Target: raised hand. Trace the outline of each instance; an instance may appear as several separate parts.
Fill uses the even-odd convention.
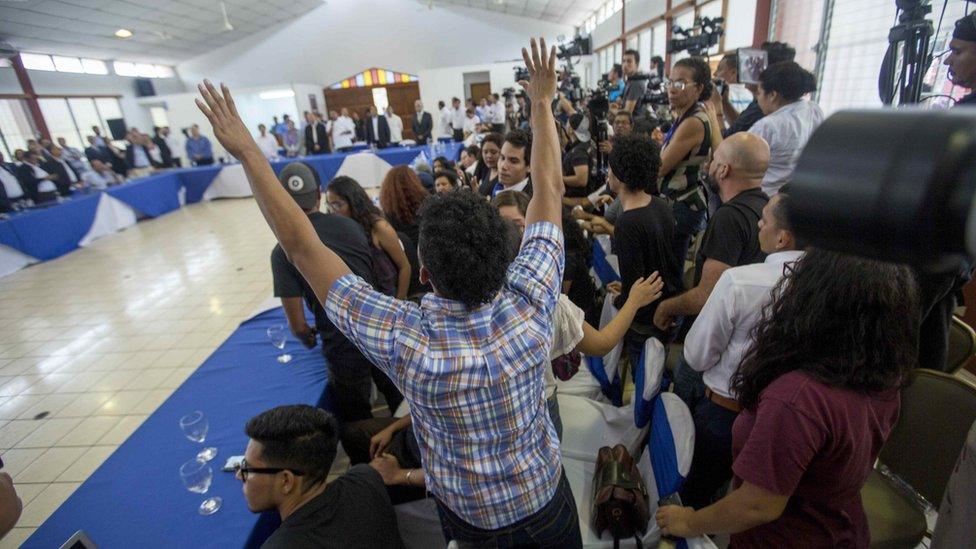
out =
[[[519,85],[525,90],[530,99],[549,101],[555,96],[556,91],[557,73],[555,67],[556,56],[555,46],[547,50],[545,40],[541,37],[538,42],[534,38],[530,40],[531,55],[526,49],[522,48],[523,59],[530,77],[529,81],[520,81]]]
[[[222,84],[220,94],[209,81],[205,80],[198,88],[203,100],[196,98],[196,104],[212,125],[216,137],[225,150],[236,158],[240,159],[245,151],[250,147],[257,149],[257,145],[241,119],[238,113],[229,89],[226,85]]]

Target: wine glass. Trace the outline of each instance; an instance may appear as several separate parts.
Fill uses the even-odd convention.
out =
[[[267,336],[273,345],[280,350],[284,350],[286,339],[286,335],[284,327],[281,325],[276,325],[267,329]],[[277,357],[278,363],[285,364],[292,360],[292,355],[284,353]]]
[[[202,411],[195,411],[181,418],[180,423],[181,429],[189,440],[200,443],[204,443],[209,428],[209,424]],[[204,461],[211,461],[218,453],[217,448],[213,447],[206,447],[197,454],[197,459]]]
[[[183,464],[180,468],[180,477],[186,489],[191,492],[200,494],[204,494],[208,491],[212,481],[213,471],[210,465],[205,461],[195,458]],[[205,499],[199,506],[198,511],[201,515],[210,515],[218,511],[222,503],[222,498],[216,496]]]

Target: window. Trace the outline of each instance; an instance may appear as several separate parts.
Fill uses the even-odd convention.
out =
[[[53,62],[55,67],[58,72],[82,73],[84,72],[84,68],[80,59],[74,57],[52,56]]]
[[[50,56],[37,54],[23,53],[21,55],[21,59],[25,68],[31,70],[55,71],[56,69],[53,61]]]
[[[169,122],[166,107],[154,106],[149,108],[152,121],[154,127],[165,127],[169,126]]]
[[[0,58],[0,68],[8,68],[12,67],[11,61],[9,59],[5,58]]]
[[[728,0],[727,12],[728,16],[724,27],[726,31],[724,44],[726,52],[752,45],[755,25],[756,0]],[[814,22],[808,20],[807,25],[820,27]],[[812,19],[817,19],[816,15],[807,15]],[[816,13],[809,10],[809,14]]]
[[[779,41],[788,43],[796,49],[796,62],[808,70],[814,71],[817,55],[816,50],[822,25],[823,4],[824,0],[777,0],[775,16],[775,20],[772,25],[772,33],[771,40]],[[885,42],[886,34],[872,39],[880,43]],[[878,63],[879,68],[881,60],[879,56]]]
[[[80,138],[74,120],[68,107],[66,99],[62,98],[46,98],[37,100],[53,141],[58,137],[64,137],[72,146],[76,146],[80,145]]]
[[[660,22],[652,27],[651,56],[659,56],[664,58],[666,54],[667,38],[667,26],[666,22]]]
[[[27,140],[35,137],[36,133],[32,119],[24,99],[0,99],[0,150],[8,160],[13,158],[13,152],[17,149],[25,149]]]
[[[87,147],[87,136],[92,134],[91,127],[96,126],[102,130],[102,135],[108,135],[108,128],[104,126],[95,106],[95,101],[91,98],[68,98],[68,104],[74,119],[82,144]]]
[[[81,63],[86,74],[107,75],[108,73],[108,68],[104,61],[94,59],[82,58]]]
[[[114,119],[121,119],[123,116],[118,99],[114,98],[95,98],[95,104],[103,127],[106,131],[108,128],[107,120]],[[108,135],[108,132],[103,132],[103,135]]]
[[[166,78],[175,76],[175,73],[171,67],[144,63],[135,63],[119,61],[114,61],[113,66],[114,70],[117,75],[131,77],[156,78]]]
[[[723,0],[714,0],[699,7],[699,17],[702,19],[706,18],[713,19],[722,17]],[[707,55],[716,55],[719,51],[719,47],[721,44],[721,38],[718,43],[707,50]]]
[[[648,29],[641,32],[638,37],[638,51],[642,60],[649,65],[652,54],[652,31]]]
[[[379,113],[383,113],[389,105],[387,90],[385,87],[373,87],[372,90],[373,103]]]

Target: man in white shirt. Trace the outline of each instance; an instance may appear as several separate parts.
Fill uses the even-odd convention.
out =
[[[447,107],[443,101],[438,101],[439,113],[439,133],[438,137],[451,137],[453,132],[451,123],[453,118],[453,109]]]
[[[98,189],[104,189],[109,186],[119,184],[124,182],[123,178],[100,160],[95,159],[91,161],[91,165],[92,169],[87,171],[83,174],[82,179],[88,187]]]
[[[403,139],[403,123],[401,117],[395,114],[393,107],[389,105],[386,112],[387,121],[390,129],[390,143],[395,144],[399,144]]]
[[[504,134],[505,130],[505,126],[506,110],[504,102],[500,100],[500,95],[496,93],[491,96],[489,124],[491,124],[491,131],[500,134]]]
[[[355,123],[349,116],[347,108],[341,108],[340,115],[333,123],[332,136],[336,152],[345,152],[352,146],[355,136]]]
[[[277,140],[271,134],[267,133],[267,127],[263,123],[258,125],[259,135],[255,139],[256,143],[261,151],[267,159],[271,160],[279,156],[279,146]]]
[[[693,412],[696,430],[693,464],[681,493],[682,503],[697,508],[708,506],[717,492],[732,476],[732,425],[741,409],[730,387],[730,381],[753,344],[751,332],[762,316],[762,309],[773,297],[774,288],[792,264],[802,257],[805,244],[799,241],[790,227],[787,217],[788,187],[784,186],[764,207],[758,226],[760,246],[767,255],[765,262],[730,268],[723,272],[686,337],[684,345],[684,357],[690,368],[703,373],[707,399],[701,399]]]
[[[464,109],[459,98],[455,97],[452,100],[451,124],[453,131],[453,141],[460,142],[464,140],[464,135],[463,131],[466,117]]]
[[[462,129],[463,131],[463,137],[465,140],[476,133],[480,122],[473,110],[469,108],[466,112],[466,117],[463,123]]]

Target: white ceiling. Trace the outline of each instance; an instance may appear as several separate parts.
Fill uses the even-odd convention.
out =
[[[452,5],[483,9],[519,16],[577,26],[607,0],[457,0],[415,0],[422,4],[428,6],[433,6],[435,10],[438,5]]]
[[[235,30],[224,31],[219,0],[0,0],[0,42],[7,42],[17,50],[108,59],[115,59],[173,64],[198,56],[283,22],[292,20],[323,4],[323,0],[225,0],[228,17]],[[120,28],[130,29],[135,35],[128,39],[114,38],[114,32]]]

